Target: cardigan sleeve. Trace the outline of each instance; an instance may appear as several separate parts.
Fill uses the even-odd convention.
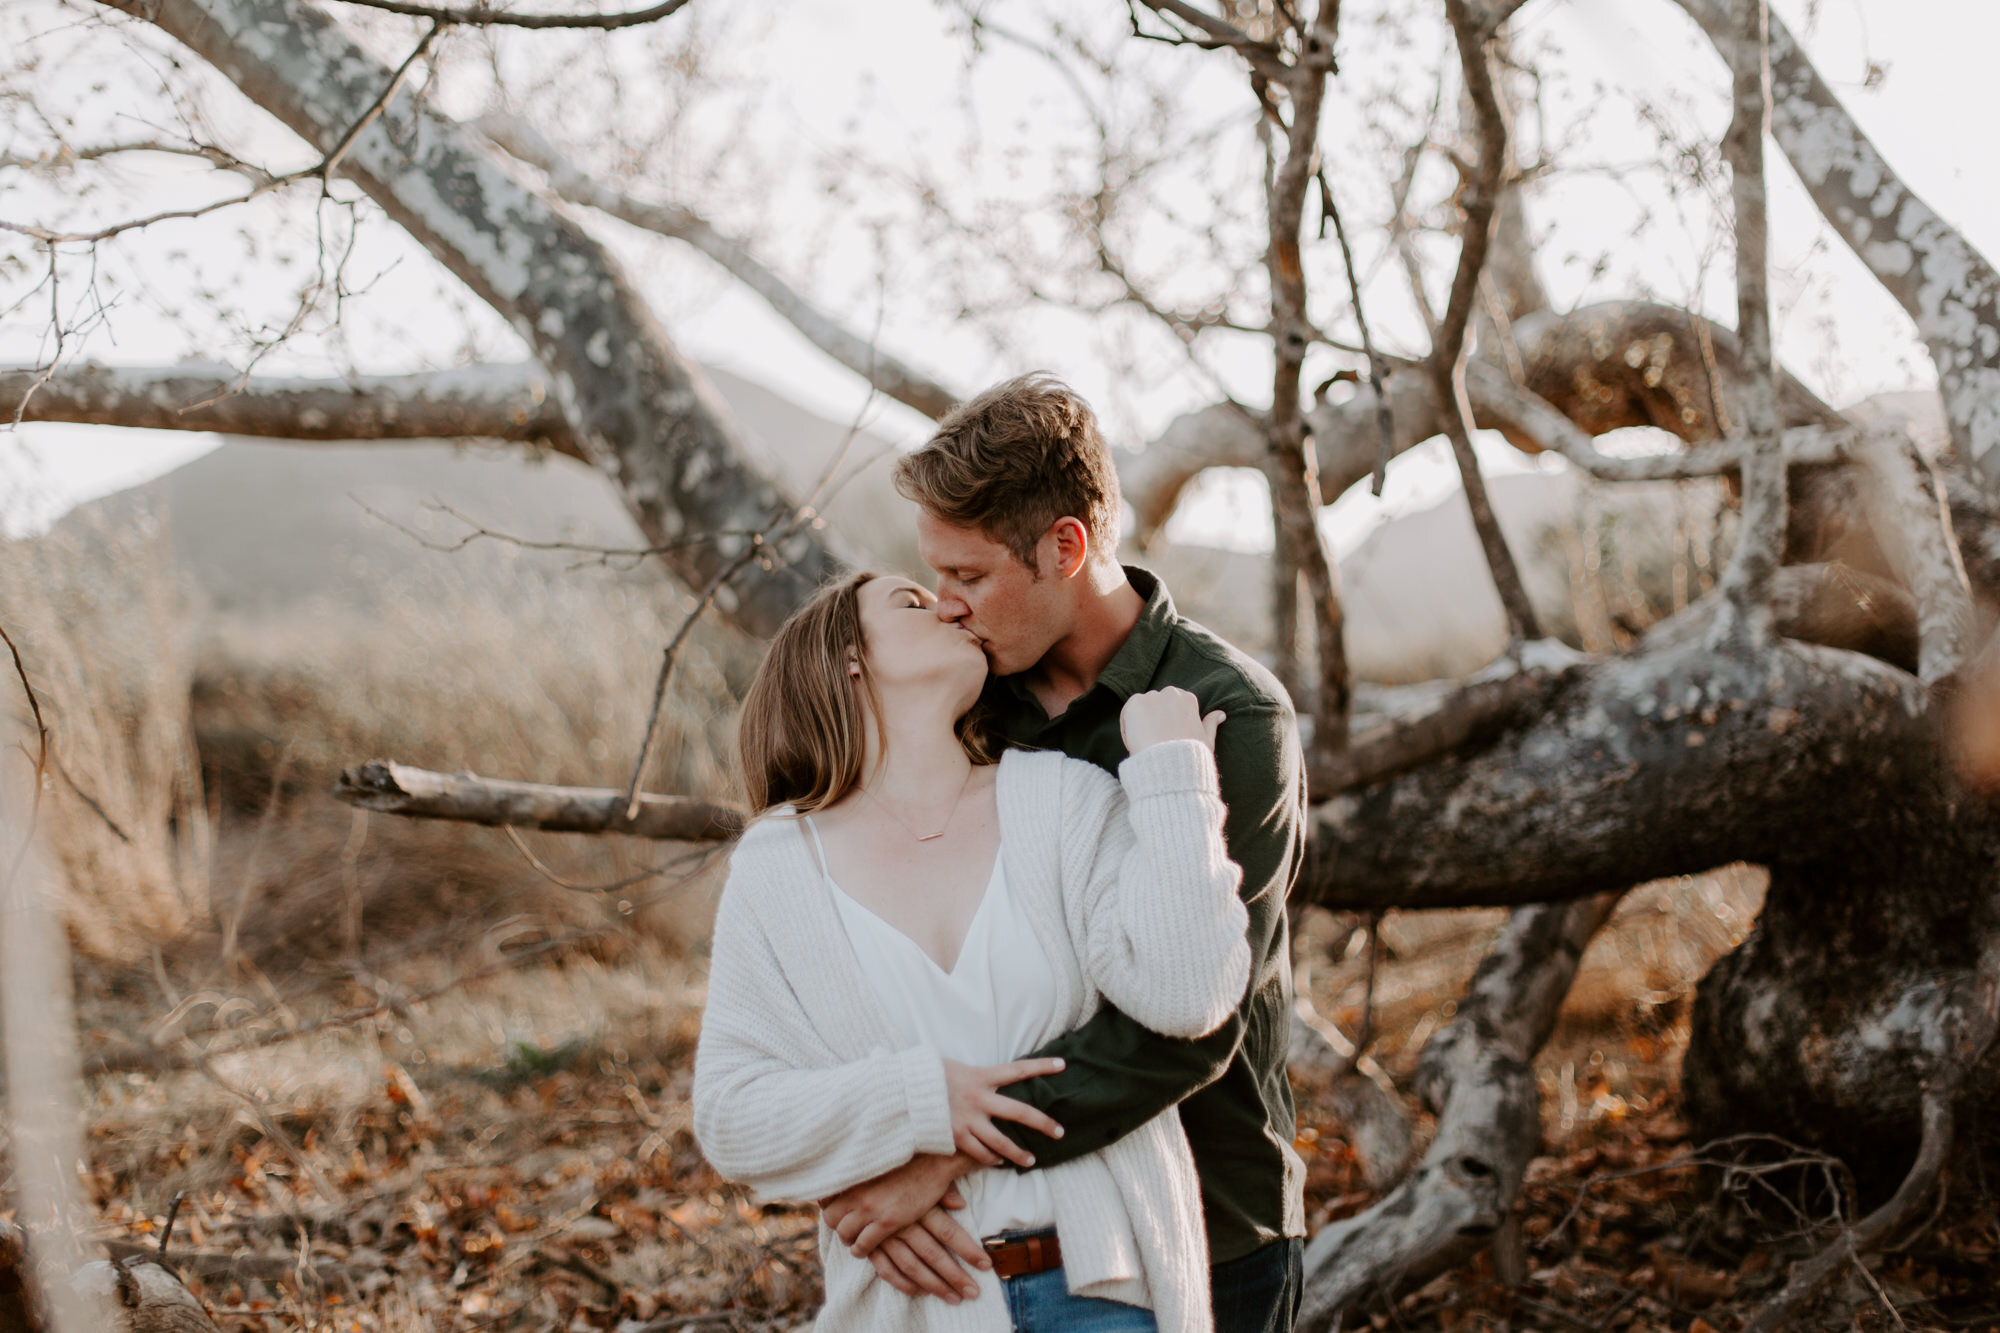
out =
[[[1183,740],[1153,746],[1123,761],[1116,787],[1090,764],[1064,764],[1066,784],[1084,789],[1064,802],[1073,819],[1064,842],[1064,883],[1080,885],[1081,952],[1090,978],[1108,1001],[1147,1028],[1169,1037],[1198,1038],[1222,1026],[1244,994],[1249,975],[1246,910],[1237,893],[1242,873],[1229,857],[1223,834],[1224,812],[1213,755],[1202,741]]]
[[[691,1100],[695,1135],[706,1157],[719,1172],[772,1198],[818,1200],[896,1168],[920,1153],[948,1154],[954,1150],[942,1056],[932,1048],[877,1049],[864,1058],[835,1065],[784,974],[768,938],[738,894],[725,889],[714,932],[709,987],[697,1052]]]

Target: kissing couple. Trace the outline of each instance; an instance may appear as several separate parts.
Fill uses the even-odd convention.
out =
[[[949,415],[926,446],[897,462],[896,487],[918,506],[919,549],[938,586],[864,572],[831,582],[781,628],[743,704],[738,740],[752,822],[734,852],[718,912],[692,1096],[696,1137],[715,1169],[769,1197],[818,1201],[826,1296],[817,1329],[1101,1333],[1274,1333],[1292,1328],[1300,1288],[1303,1177],[1285,1068],[1292,991],[1285,903],[1301,862],[1305,780],[1292,703],[1267,669],[1177,611],[1157,577],[1117,562],[1120,493],[1111,455],[1088,404],[1060,381],[1034,374],[997,385]]]

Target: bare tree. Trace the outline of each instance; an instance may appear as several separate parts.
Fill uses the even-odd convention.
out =
[[[1768,867],[1772,884],[1758,929],[1701,983],[1682,1077],[1696,1132],[1774,1131],[1848,1158],[1893,1217],[1857,1227],[1843,1245],[1875,1245],[1933,1188],[1955,1106],[1993,1096],[1992,1032],[2000,986],[2000,812],[1953,740],[1999,693],[2000,513],[2000,280],[1977,250],[1901,183],[1763,0],[1681,0],[1730,70],[1733,120],[1724,145],[1736,279],[1736,328],[1640,295],[1556,311],[1540,289],[1507,103],[1503,27],[1518,3],[1445,0],[1463,101],[1462,148],[1407,147],[1454,157],[1456,255],[1427,349],[1396,355],[1328,333],[1328,296],[1307,282],[1315,247],[1336,264],[1338,238],[1310,236],[1323,114],[1339,41],[1339,6],[1147,0],[1131,9],[1132,40],[1228,66],[1244,83],[1266,170],[1256,205],[1268,302],[1187,309],[1151,294],[1105,237],[1102,190],[1084,228],[1090,273],[1191,350],[1218,333],[1269,341],[1271,402],[1255,409],[1229,397],[1183,415],[1125,467],[1142,534],[1162,525],[1188,483],[1213,466],[1256,466],[1272,481],[1280,626],[1303,576],[1316,632],[1314,811],[1300,901],[1356,909],[1502,905],[1518,909],[1418,1074],[1440,1128],[1428,1156],[1372,1209],[1314,1238],[1305,1324],[1325,1328],[1493,1238],[1500,1244],[1538,1134],[1529,1061],[1546,1037],[1584,946],[1628,885],[1742,860]],[[945,411],[957,392],[876,348],[847,312],[823,307],[692,206],[594,178],[519,120],[451,121],[322,11],[284,0],[102,0],[170,34],[319,151],[318,180],[350,180],[529,340],[538,365],[350,384],[88,369],[57,360],[0,379],[0,403],[21,418],[183,426],[308,439],[470,435],[546,442],[605,470],[677,575],[699,588],[800,508],[747,465],[726,417],[600,243],[554,197],[698,247],[857,376],[922,413]],[[1419,716],[1350,736],[1338,588],[1316,514],[1390,457],[1441,435],[1451,443],[1515,643],[1509,661]],[[1733,557],[1718,587],[1614,657],[1586,657],[1544,643],[1482,489],[1470,431],[1485,428],[1609,482],[1727,476],[1741,499]],[[1937,368],[1951,440],[1942,454],[1831,409],[1774,360],[1763,159],[1769,131],[1832,228],[1911,315]],[[351,775],[356,800],[486,822],[727,833],[727,813],[671,802],[620,805],[611,792],[513,791],[388,768]],[[809,524],[796,523],[717,606],[743,627],[766,632],[838,558]],[[1835,559],[1896,614],[1888,630],[1857,631],[1819,575]],[[1332,356],[1369,389],[1340,402],[1306,391],[1308,356]],[[1599,449],[1598,436],[1636,424],[1665,430],[1675,445],[1641,457]],[[45,229],[48,252],[95,242]],[[1806,1297],[1823,1266],[1799,1272],[1790,1302]]]

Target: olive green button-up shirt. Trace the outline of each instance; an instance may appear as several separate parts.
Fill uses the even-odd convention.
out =
[[[1010,1085],[1004,1093],[1044,1110],[1065,1128],[1064,1138],[1052,1140],[1008,1121],[997,1122],[1047,1168],[1113,1143],[1171,1105],[1178,1105],[1200,1179],[1212,1263],[1227,1262],[1281,1238],[1304,1235],[1302,1163],[1293,1149],[1295,1112],[1286,1074],[1292,988],[1285,902],[1301,866],[1304,823],[1303,763],[1293,707],[1272,673],[1206,629],[1178,614],[1163,584],[1150,572],[1127,566],[1126,575],[1147,603],[1130,636],[1090,689],[1051,719],[1019,676],[990,680],[983,698],[993,730],[1015,746],[1062,751],[1115,773],[1127,753],[1119,729],[1120,710],[1132,694],[1174,685],[1194,693],[1203,712],[1225,710],[1216,752],[1229,853],[1244,871],[1240,893],[1248,908],[1252,980],[1235,1014],[1215,1034],[1193,1041],[1160,1036],[1107,1005],[1083,1025],[1032,1054],[1064,1058],[1063,1073]]]

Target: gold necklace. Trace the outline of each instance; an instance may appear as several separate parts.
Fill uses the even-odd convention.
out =
[[[863,785],[858,785],[858,789],[879,808],[909,833],[916,842],[923,843],[942,837],[949,827],[970,781],[974,766],[969,764],[967,773],[942,825],[935,833],[920,834]]]

